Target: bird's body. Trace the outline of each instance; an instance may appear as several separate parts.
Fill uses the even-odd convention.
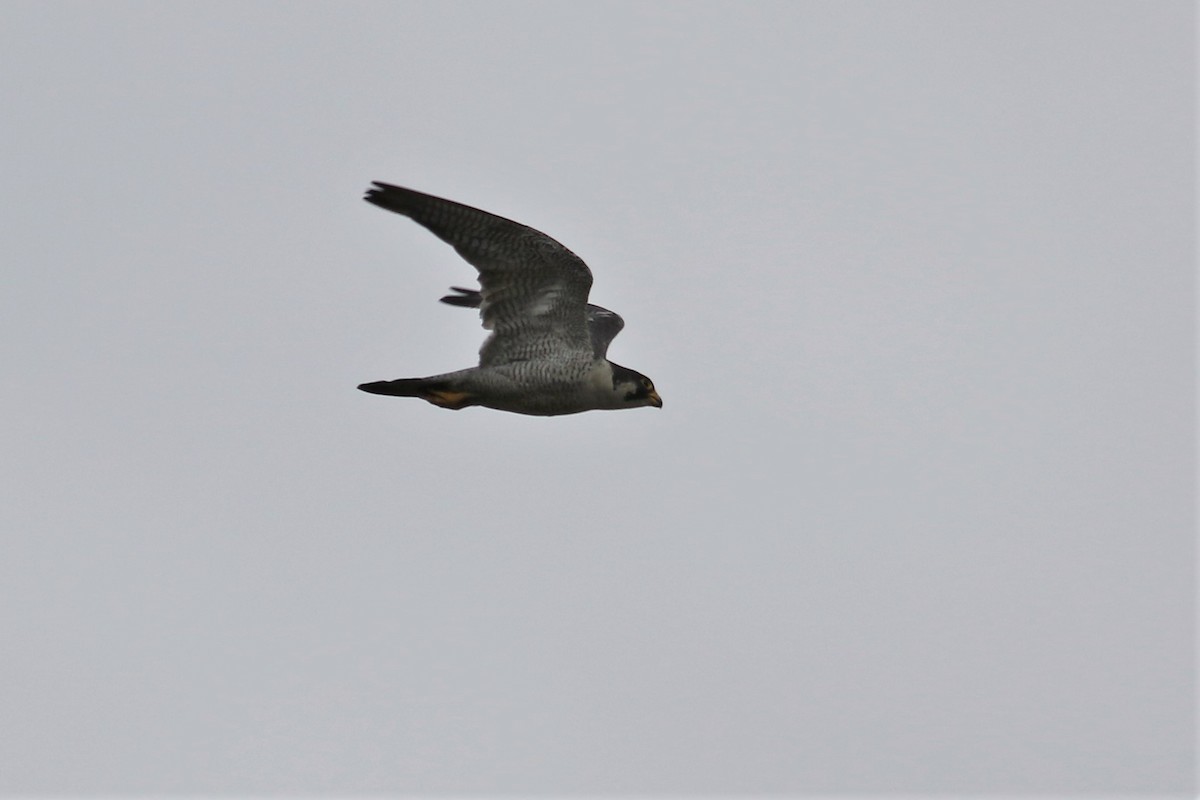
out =
[[[414,191],[376,182],[365,198],[368,202],[411,218],[448,243],[479,271],[481,291],[457,288],[442,301],[452,305],[479,308],[484,327],[493,331],[481,349],[479,366],[433,376],[361,384],[359,389],[376,394],[419,397],[436,405],[455,410],[475,405],[524,414],[550,416],[594,410],[663,405],[649,378],[606,360],[607,347],[624,325],[619,315],[586,302],[593,278],[585,263],[554,239],[519,223],[467,206]]]

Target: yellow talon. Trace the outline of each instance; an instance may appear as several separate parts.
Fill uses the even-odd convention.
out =
[[[468,404],[469,396],[467,392],[448,390],[428,390],[425,395],[425,399],[432,403],[441,407],[453,409],[458,409],[462,408]]]

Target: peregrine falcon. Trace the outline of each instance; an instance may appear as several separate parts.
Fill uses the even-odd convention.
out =
[[[479,309],[484,328],[492,331],[480,350],[479,366],[433,376],[364,383],[357,388],[374,394],[421,398],[439,407],[456,410],[475,405],[528,415],[553,416],[602,409],[617,409],[663,405],[650,378],[606,359],[609,344],[625,325],[618,314],[587,302],[593,276],[583,260],[551,237],[519,223],[465,205],[377,181],[363,199],[375,205],[411,218],[450,245],[479,272],[480,291],[455,287],[441,301],[450,305]]]

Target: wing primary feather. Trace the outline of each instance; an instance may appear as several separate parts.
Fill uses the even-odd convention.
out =
[[[454,306],[470,308],[477,308],[481,305],[482,299],[482,295],[478,290],[474,290],[457,287],[451,287],[451,291],[458,293],[444,296],[440,298],[440,302]]]

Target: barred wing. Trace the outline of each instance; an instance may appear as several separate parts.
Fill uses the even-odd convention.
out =
[[[484,327],[493,332],[480,350],[481,367],[533,359],[570,359],[593,353],[594,343],[588,327],[587,300],[593,277],[582,260],[554,239],[528,226],[459,203],[376,181],[363,199],[380,207],[409,217],[452,246],[464,259],[478,270],[481,288],[479,305]]]
[[[586,308],[588,330],[595,359],[605,359],[610,342],[620,333],[624,326],[624,321],[617,313],[596,305],[588,304]],[[481,293],[477,290],[458,287],[451,287],[450,291],[454,293],[440,298],[441,302],[458,307],[479,308],[481,304]]]

